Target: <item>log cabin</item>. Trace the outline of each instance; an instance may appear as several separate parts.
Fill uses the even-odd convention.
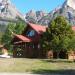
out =
[[[44,53],[40,46],[40,43],[39,42],[41,38],[43,33],[46,31],[47,27],[48,26],[42,26],[37,24],[27,23],[27,27],[25,29],[22,33],[22,34],[19,35],[15,34],[13,40],[13,57],[20,57],[24,58],[22,57],[27,58],[44,58],[48,57],[49,58],[54,58],[52,57],[56,58],[57,56],[57,52],[55,52],[49,51],[48,53]],[[73,52],[70,54],[66,55],[66,52],[64,52],[60,51],[60,57],[63,58],[68,58],[68,59],[72,57],[73,53]],[[75,26],[72,26],[72,30],[74,30],[75,32]]]
[[[13,38],[13,57],[39,58],[38,57],[44,57],[44,55],[42,53],[40,49],[40,44],[39,42],[42,35],[43,33],[44,32],[46,31],[47,26],[42,26],[37,24],[27,23],[27,26],[24,31],[23,31],[21,35],[18,35],[16,34],[14,35],[14,38]],[[40,55],[42,55],[40,56]],[[41,54],[40,54],[41,53]]]

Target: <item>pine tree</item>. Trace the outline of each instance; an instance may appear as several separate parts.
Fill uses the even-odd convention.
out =
[[[42,48],[48,50],[50,50],[57,51],[57,52],[59,56],[59,52],[62,50],[68,50],[69,44],[73,36],[73,32],[71,27],[67,21],[66,21],[64,17],[60,16],[59,16],[55,19],[51,21],[53,22],[50,22],[49,26],[45,33],[44,33],[43,37],[41,41]]]

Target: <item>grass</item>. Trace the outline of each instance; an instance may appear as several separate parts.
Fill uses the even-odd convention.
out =
[[[14,72],[26,73],[24,72],[29,73],[53,73],[57,74],[55,73],[59,74],[57,73],[63,74],[63,73],[67,74],[71,74],[72,72],[72,75],[73,75],[73,72],[75,75],[75,63],[71,61],[65,60],[54,60],[40,59],[32,59],[20,58],[16,58],[6,59],[0,58],[0,72],[9,72],[14,73],[12,72],[16,73]]]

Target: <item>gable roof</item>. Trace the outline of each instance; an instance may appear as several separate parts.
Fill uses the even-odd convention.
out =
[[[29,26],[39,34],[43,34],[42,33],[47,31],[45,30],[49,27],[45,26],[44,26],[37,24],[28,23]],[[75,31],[75,26],[72,26],[72,30]]]
[[[16,37],[23,42],[34,42],[39,40],[40,36],[36,36],[35,38],[28,37],[24,35],[20,34],[21,35],[14,34],[15,38]],[[28,25],[29,26],[39,34],[43,34],[44,31],[45,33],[47,26],[42,26],[38,24],[27,23]]]
[[[27,23],[29,26],[39,34],[44,34],[42,33],[47,31],[46,30],[47,26],[42,26],[38,24]],[[15,36],[21,40],[21,41],[26,42],[38,41],[39,39],[38,35],[36,38],[32,38],[26,37],[28,36],[14,34]],[[74,30],[75,32],[75,26],[72,26],[72,30]]]
[[[35,42],[39,41],[39,38],[41,37],[38,36],[34,38],[25,36],[24,35],[20,35],[14,34],[15,38],[16,37],[23,42]]]
[[[33,29],[39,34],[41,34],[46,31],[47,26],[44,26],[37,24],[28,23],[29,26]]]
[[[31,42],[32,40],[25,36],[21,35],[19,35],[15,34],[15,36],[24,42]]]

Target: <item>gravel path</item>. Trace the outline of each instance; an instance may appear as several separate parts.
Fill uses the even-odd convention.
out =
[[[21,73],[0,73],[0,75],[67,75],[65,74],[33,74]]]
[[[0,75],[69,75],[69,74],[27,74],[27,73],[0,73]],[[72,75],[74,75],[73,73]],[[70,74],[71,75],[71,74]]]

